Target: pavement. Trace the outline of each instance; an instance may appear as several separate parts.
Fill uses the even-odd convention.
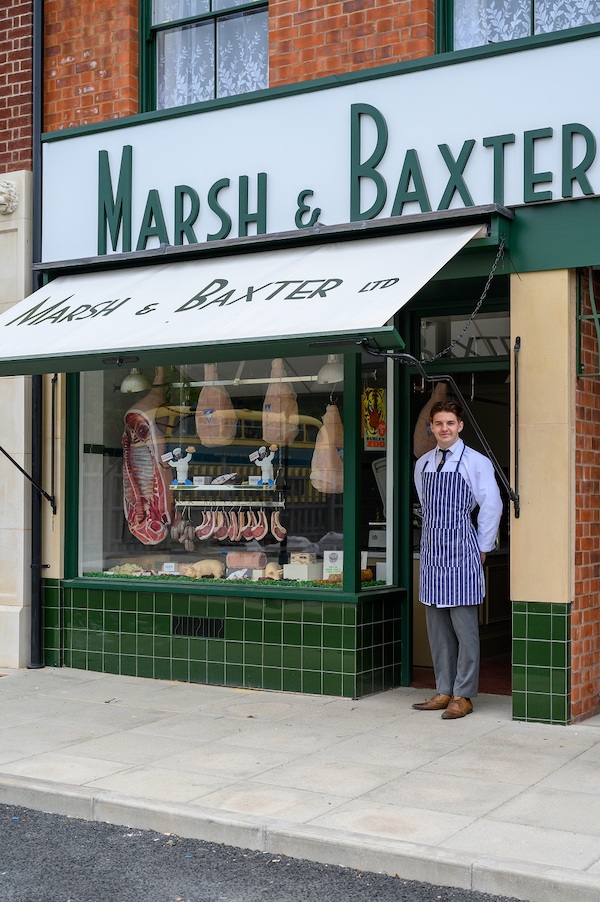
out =
[[[569,727],[512,722],[510,698],[485,694],[476,699],[474,713],[460,720],[442,721],[439,712],[415,712],[410,706],[432,692],[403,687],[358,700],[198,685],[49,667],[37,670],[0,670],[0,802],[58,814],[167,833],[245,848],[537,902],[597,902],[600,898],[600,717]]]

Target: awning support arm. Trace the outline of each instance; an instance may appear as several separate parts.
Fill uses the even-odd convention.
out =
[[[19,471],[34,487],[42,497],[46,499],[50,504],[52,509],[53,515],[57,514],[56,499],[54,494],[54,477],[55,452],[54,429],[55,393],[58,374],[54,374],[52,382],[53,390],[52,402],[53,421],[52,425],[53,431],[53,438],[51,452],[52,485],[53,492],[51,495],[43,489],[31,475],[26,472],[4,447],[0,445],[0,451]]]
[[[357,340],[358,345],[369,354],[373,356],[392,359],[408,365],[414,366],[423,380],[431,383],[446,382],[450,384],[456,397],[460,402],[483,447],[493,466],[498,478],[508,495],[514,506],[515,519],[520,516],[520,502],[518,494],[514,491],[496,458],[487,440],[468,405],[455,380],[451,375],[431,375],[427,373],[419,360],[406,352],[400,352],[384,351],[378,348],[374,348],[368,344],[368,339]]]

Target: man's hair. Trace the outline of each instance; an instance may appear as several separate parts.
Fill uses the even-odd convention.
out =
[[[464,421],[464,414],[462,406],[455,399],[447,399],[435,403],[430,409],[429,420],[431,422],[437,413],[444,412],[448,412],[454,414],[459,422]]]

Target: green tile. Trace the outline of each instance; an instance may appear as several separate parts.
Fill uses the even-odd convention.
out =
[[[216,685],[224,685],[225,681],[225,665],[221,663],[209,661],[207,665],[207,679],[209,684]]]
[[[525,612],[527,609],[527,603],[523,602],[519,602],[515,601],[512,606],[514,612]]]
[[[138,593],[137,608],[138,612],[143,613],[153,613],[154,609],[154,597],[153,593],[146,593],[142,592]]]
[[[170,659],[155,657],[154,662],[154,675],[156,679],[170,680],[172,677],[171,663]]]
[[[144,656],[152,657],[154,653],[154,638],[149,635],[137,635],[137,655]]]
[[[87,646],[89,651],[100,652],[103,650],[104,642],[104,635],[102,631],[88,631],[87,636]]]
[[[263,676],[262,667],[259,667],[250,665],[244,667],[243,676],[243,686],[250,688],[263,688]]]
[[[566,695],[567,687],[567,676],[565,670],[551,670],[551,690],[554,695],[559,695],[564,697]]]
[[[282,602],[281,601],[265,600],[264,605],[264,620],[283,620]]]
[[[117,591],[104,591],[104,606],[105,610],[118,611],[120,610],[120,593]]]
[[[213,598],[209,597],[207,604],[207,617],[213,618],[224,619],[226,610],[226,599],[214,597]]]
[[[226,614],[227,618],[237,619],[241,621],[244,619],[244,598],[228,598],[226,605]]]
[[[267,644],[265,643],[263,647],[263,660],[265,668],[281,668],[283,664],[283,649],[281,644]]]
[[[173,659],[185,660],[189,660],[189,638],[185,637],[174,636],[172,639],[172,655]]]
[[[88,610],[88,629],[93,630],[102,630],[104,625],[104,616],[102,611],[96,610]]]
[[[189,641],[189,649],[190,661],[197,661],[206,662],[207,658],[207,640],[205,639],[192,637]]]
[[[73,651],[71,658],[71,667],[78,669],[87,669],[87,657],[85,651]]]
[[[552,620],[552,641],[566,641],[568,637],[568,618],[565,616],[554,616]]]
[[[299,602],[285,601],[283,606],[282,619],[287,622],[301,622],[303,618],[303,603]]]
[[[200,661],[190,660],[190,679],[192,682],[205,684],[208,682],[207,669],[206,661]]]
[[[299,645],[293,646],[285,643],[282,649],[283,663],[283,667],[294,670],[300,670],[302,662],[302,650]]]
[[[549,641],[531,640],[527,644],[527,665],[534,665],[548,668],[551,664],[551,644]]]
[[[252,619],[253,620],[262,620],[263,616],[263,601],[259,599],[245,599],[244,606],[244,616],[246,620]]]
[[[171,671],[171,679],[184,682],[189,682],[189,660],[173,659]]]
[[[512,670],[512,688],[513,692],[525,692],[526,688],[526,668],[521,665],[513,665]]]
[[[302,626],[298,623],[289,623],[283,622],[283,642],[284,646],[290,646],[294,645],[298,646],[302,644]]]
[[[326,672],[337,673],[341,674],[343,671],[343,654],[341,650],[337,649],[323,649],[323,671]]]
[[[231,664],[227,663],[225,669],[225,685],[227,686],[240,687],[244,685],[243,680],[243,665]]]
[[[87,609],[84,610],[76,609],[73,612],[72,623],[72,627],[75,629],[86,630],[88,625],[88,613]]]
[[[121,613],[121,631],[124,633],[136,633],[137,629],[137,615],[134,613]]]
[[[226,619],[224,628],[226,640],[243,641],[244,637],[244,628],[245,624],[240,620],[234,620]],[[253,622],[252,626],[258,626],[260,632],[260,623]],[[245,625],[249,626],[250,624]]]
[[[240,619],[239,624],[241,629],[238,635],[232,635],[229,631],[229,622],[227,636],[229,638],[245,638],[246,641],[255,643],[262,642],[263,638],[263,626],[262,621],[249,621],[244,624]],[[264,627],[270,627],[272,631],[277,631],[281,632],[281,624],[277,623],[267,623]],[[267,631],[265,628],[265,636]]]
[[[323,620],[323,616],[322,605],[319,603],[314,603],[305,602],[303,606],[303,622],[306,623],[321,624]]]
[[[342,677],[343,685],[343,696],[346,698],[354,698],[358,697],[356,679],[356,677],[354,673],[350,674],[346,674]]]
[[[343,620],[343,606],[338,602],[323,602],[323,624],[341,624]]]
[[[154,674],[154,661],[152,657],[142,656],[138,656],[137,661],[137,676],[147,678],[153,678]]]
[[[87,630],[73,630],[71,637],[71,648],[75,650],[83,651],[87,651],[87,646],[88,634]]]
[[[154,632],[154,615],[150,613],[139,613],[137,616],[137,632],[140,634],[152,635]]]
[[[552,722],[562,724],[568,724],[568,713],[570,706],[570,699],[565,696],[552,695],[551,700],[551,712]]]
[[[343,647],[346,650],[350,650],[354,651],[356,649],[357,641],[357,633],[355,628],[353,627],[344,626],[342,631]]]
[[[321,648],[322,644],[322,629],[320,625],[310,624],[304,624],[302,632],[302,641],[305,646],[316,647]]]
[[[342,647],[342,630],[340,626],[324,625],[322,633],[322,643],[324,648],[334,649],[338,649]]]
[[[352,604],[344,604],[343,617],[343,623],[349,626],[356,626],[357,620],[357,615],[356,606]]]
[[[320,648],[304,648],[302,651],[302,666],[304,670],[321,671],[322,669],[322,652]]]
[[[513,611],[512,626],[513,636],[518,639],[526,639],[527,635],[527,617],[525,612],[521,613]]]
[[[244,659],[244,642],[233,642],[227,641],[225,648],[225,660],[228,668],[230,664],[242,664]]]
[[[278,691],[282,691],[283,687],[283,676],[280,668],[272,667],[265,667],[263,669],[263,687],[265,690]]]
[[[156,614],[154,617],[154,633],[161,636],[171,636],[172,632],[172,616],[165,614]]]
[[[174,596],[172,603],[172,613],[176,616],[189,616],[190,612],[189,596]]]
[[[104,632],[104,649],[105,655],[118,655],[120,648],[120,637],[118,633],[114,633]],[[119,671],[110,671],[114,673]]]
[[[87,609],[88,605],[87,600],[87,590],[76,589],[73,593],[72,603],[72,607],[76,609]]]
[[[251,666],[262,666],[263,660],[263,647],[262,643],[244,643],[244,664]]]
[[[87,658],[86,669],[98,672],[102,672],[103,662],[103,655],[99,652],[88,652]]]
[[[302,692],[310,694],[322,694],[322,676],[320,672],[304,671],[302,673]]]
[[[268,621],[264,623],[264,642],[270,644],[276,644],[281,645],[283,641],[283,624],[279,622],[272,622]]]
[[[324,673],[322,682],[324,694],[334,696],[341,696],[343,693],[343,682],[341,673]]]
[[[552,642],[551,645],[551,665],[555,668],[566,668],[569,662],[568,647],[566,643]]]
[[[137,657],[133,655],[121,655],[121,674],[131,676],[137,676]]]
[[[102,590],[96,589],[88,589],[88,608],[95,610],[102,610],[104,607],[104,594]]]
[[[133,592],[120,592],[120,607],[122,611],[131,612],[137,612],[137,593]]]
[[[120,629],[120,616],[119,612],[113,611],[105,611],[104,616],[104,630],[108,633],[117,633]]]
[[[119,655],[115,654],[110,654],[104,653],[103,658],[103,669],[105,672],[118,674],[120,671],[119,659]]]
[[[302,681],[301,672],[298,670],[289,670],[284,668],[282,672],[283,682],[283,691],[292,692],[302,692]]]
[[[530,693],[527,696],[527,719],[530,721],[534,720],[547,722],[551,720],[552,709],[551,706],[551,695]]]
[[[551,672],[550,668],[534,667],[526,667],[526,684],[528,693],[538,693],[549,694],[551,689],[550,680],[550,676]]]
[[[154,655],[158,658],[171,658],[171,637],[154,636]]]
[[[533,613],[528,613],[527,618],[527,640],[538,639],[550,641],[552,636],[552,616],[549,614]]]
[[[207,642],[207,661],[211,662],[222,663],[225,659],[225,641],[214,639],[209,639]]]
[[[172,608],[172,596],[169,594],[156,593],[155,598],[155,608],[156,613],[171,614]]]
[[[513,665],[525,665],[527,662],[527,643],[525,639],[520,639],[514,638],[512,644],[512,659]]]

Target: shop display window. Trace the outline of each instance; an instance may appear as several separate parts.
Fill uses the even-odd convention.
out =
[[[288,585],[341,587],[344,562],[344,504],[355,502],[344,493],[344,368],[341,354],[134,369],[130,373],[117,368],[80,374],[79,571],[81,576],[155,579],[282,583]],[[383,522],[384,508],[380,488],[386,452],[385,429],[386,381],[371,363],[361,403],[370,405],[363,445],[364,497],[374,499],[364,505],[364,549],[368,549],[369,522]],[[385,576],[364,558],[361,576],[365,585],[385,584]]]
[[[478,313],[473,323],[468,315],[455,314],[423,317],[420,321],[420,357],[423,362],[431,361],[438,356],[447,359],[506,358],[510,352],[510,319],[506,312]]]

